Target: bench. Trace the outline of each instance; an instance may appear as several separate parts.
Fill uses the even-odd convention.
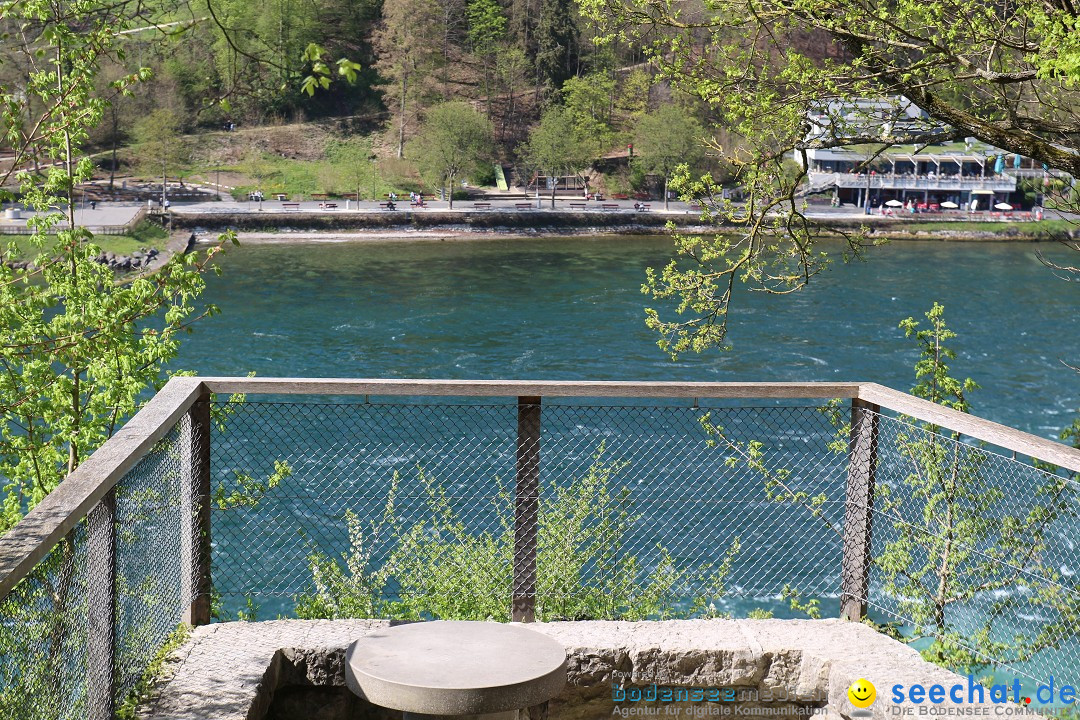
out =
[[[391,202],[387,201],[388,202],[380,202],[379,205],[380,209],[387,210],[391,210]]]
[[[605,211],[611,211],[618,210],[620,206],[616,204],[602,204],[601,209]]]
[[[703,208],[701,204],[693,203],[689,205],[689,210],[695,212],[701,212]]]
[[[324,203],[320,203],[319,207],[322,209],[337,209],[338,206],[336,202],[326,202]]]
[[[410,202],[411,207],[418,208],[426,208],[428,207],[423,197],[418,199]]]
[[[491,208],[491,204],[488,202],[479,202],[473,204],[473,209],[482,210],[486,210]]]
[[[649,212],[651,209],[651,205],[647,204],[640,204],[638,207],[638,211],[641,212]]]
[[[523,203],[515,203],[516,209],[521,210],[526,210],[533,209],[533,206],[531,202],[527,202]]]
[[[569,207],[573,210],[584,210],[586,207],[586,203],[582,202],[570,202]]]
[[[325,200],[329,198],[328,194],[320,193],[314,193],[310,196],[312,200]]]
[[[300,204],[297,202],[284,202],[282,206],[283,211],[290,212],[298,212],[300,209]]]
[[[619,200],[628,200],[630,195],[619,193],[615,193],[617,194],[612,194],[612,199]]]

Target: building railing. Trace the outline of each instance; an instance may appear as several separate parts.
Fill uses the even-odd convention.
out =
[[[242,617],[476,617],[526,621],[594,617],[685,617],[779,609],[778,598],[818,601],[826,613],[898,624],[944,638],[988,664],[1035,678],[1076,676],[1080,663],[1075,619],[1080,606],[1077,498],[1080,451],[870,383],[697,383],[175,378],[0,541],[0,716],[110,719],[181,624]],[[943,595],[934,574],[939,554],[956,566]],[[1015,657],[992,643],[1022,636],[1032,639]]]
[[[812,186],[831,185],[842,188],[864,189],[868,186],[873,189],[961,190],[990,190],[996,192],[1011,192],[1016,190],[1016,177],[1009,175],[996,176],[988,178],[944,176],[913,176],[882,173],[867,176],[863,174],[811,171],[808,176]]]

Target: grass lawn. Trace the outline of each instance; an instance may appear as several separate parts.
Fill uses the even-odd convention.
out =
[[[933,232],[954,231],[984,232],[997,234],[1020,231],[1024,234],[1051,234],[1080,228],[1080,224],[1065,220],[1058,219],[1029,222],[990,222],[968,221],[928,222],[906,222],[895,227],[896,232],[913,232],[928,231]]]
[[[248,181],[233,188],[232,195],[238,199],[246,199],[249,191],[261,189],[267,197],[280,192],[295,200],[315,194],[339,195],[356,193],[358,186],[362,197],[366,199],[371,196],[374,178],[375,197],[382,197],[391,191],[402,194],[421,189],[421,184],[405,177],[395,161],[384,161],[381,166],[374,167],[367,161],[346,163],[334,158],[319,160],[297,160],[264,154],[260,158],[222,169],[247,177]],[[205,171],[192,173],[206,179],[213,173]]]
[[[163,251],[169,237],[168,232],[160,226],[148,221],[144,221],[136,226],[131,235],[95,235],[93,241],[103,252],[121,255],[130,255],[137,250],[155,248]],[[16,247],[15,260],[25,260],[38,255],[40,251],[29,246],[26,236],[10,235],[0,241],[6,244],[13,241]],[[57,235],[48,235],[44,249],[49,252],[56,246]]]

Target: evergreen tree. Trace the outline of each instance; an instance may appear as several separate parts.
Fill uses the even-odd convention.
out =
[[[538,83],[544,85],[551,90],[559,90],[568,78],[572,77],[577,53],[577,30],[571,10],[572,0],[542,0],[540,18],[537,30],[536,66]]]

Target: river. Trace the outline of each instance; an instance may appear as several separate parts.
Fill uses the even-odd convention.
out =
[[[732,315],[729,351],[685,356],[673,363],[656,347],[654,335],[643,325],[643,307],[652,303],[639,290],[647,266],[660,267],[670,255],[670,242],[663,238],[622,237],[458,242],[340,243],[248,246],[232,250],[222,262],[223,275],[209,278],[205,299],[218,305],[223,314],[199,325],[174,365],[209,375],[375,377],[742,381],[874,381],[905,391],[912,386],[916,346],[896,327],[903,318],[922,315],[936,300],[945,306],[947,323],[956,332],[954,374],[975,379],[982,387],[971,398],[975,414],[1047,437],[1054,437],[1080,408],[1080,377],[1062,363],[1080,364],[1080,284],[1061,281],[1035,257],[1036,247],[1065,262],[1070,254],[1054,245],[899,242],[869,250],[867,262],[837,263],[800,292],[786,296],[739,292]]]

